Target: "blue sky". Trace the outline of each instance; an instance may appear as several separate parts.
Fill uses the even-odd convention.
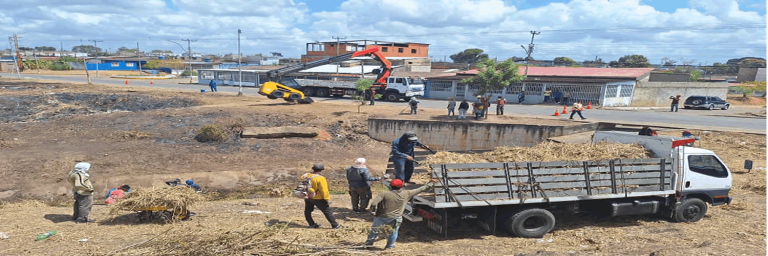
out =
[[[500,59],[525,55],[519,45],[528,44],[531,30],[542,31],[535,41],[534,59],[549,59],[564,56],[579,60],[594,59],[595,55],[607,61],[631,54],[642,54],[655,62],[665,57],[680,61],[708,64],[746,56],[766,57],[766,1],[750,0],[508,0],[322,0],[138,0],[113,2],[85,0],[37,0],[26,2],[18,1],[6,2],[0,12],[0,35],[22,34],[20,45],[25,46],[64,46],[67,50],[89,40],[103,40],[98,45],[105,50],[114,50],[122,46],[133,47],[139,42],[142,49],[159,49],[180,52],[179,47],[167,40],[194,39],[193,52],[217,54],[237,52],[237,29],[242,29],[242,50],[244,54],[280,52],[285,56],[298,57],[305,52],[305,43],[317,41],[331,41],[333,36],[361,39],[430,43],[430,56],[441,59],[468,48],[479,48]]]

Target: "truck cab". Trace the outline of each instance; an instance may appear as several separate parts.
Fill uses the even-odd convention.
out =
[[[418,96],[424,96],[424,90],[425,86],[423,80],[419,78],[407,77],[388,77],[385,91],[376,93],[382,94],[382,98],[388,101],[396,102],[403,98],[406,101],[410,100],[411,97]]]
[[[698,198],[713,205],[729,204],[732,198],[728,195],[732,185],[732,174],[717,154],[709,150],[690,146],[695,143],[696,139],[670,136],[647,136],[634,133],[617,131],[598,131],[593,135],[592,142],[609,141],[623,143],[638,143],[653,153],[656,158],[672,158],[675,182],[674,186],[677,196]]]

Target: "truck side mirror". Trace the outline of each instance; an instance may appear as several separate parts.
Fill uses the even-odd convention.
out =
[[[744,169],[748,170],[746,171],[749,172],[750,172],[753,167],[753,161],[751,160],[745,160],[744,165]]]

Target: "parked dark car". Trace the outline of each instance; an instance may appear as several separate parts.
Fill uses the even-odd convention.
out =
[[[726,110],[730,107],[730,104],[726,101],[718,97],[714,96],[689,96],[685,101],[683,105],[685,109],[697,108],[704,109],[713,110],[717,108],[721,109]]]

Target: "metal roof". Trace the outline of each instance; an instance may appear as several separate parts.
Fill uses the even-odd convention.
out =
[[[649,73],[655,69],[651,68],[595,68],[573,67],[528,67],[528,76],[553,77],[580,77],[603,78],[637,78]],[[469,71],[458,72],[457,75],[477,75],[478,69],[468,70]],[[520,74],[525,73],[525,66],[518,66]]]

